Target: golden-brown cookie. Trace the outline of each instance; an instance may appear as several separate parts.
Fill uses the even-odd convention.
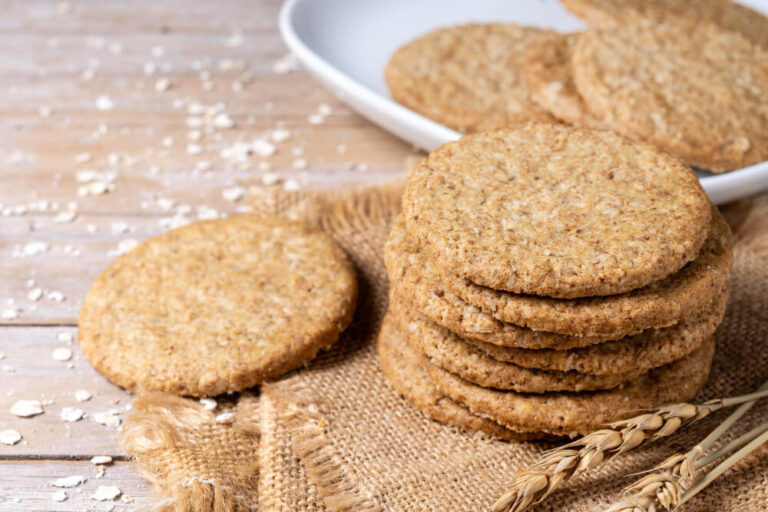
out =
[[[634,371],[643,373],[653,368],[668,364],[683,357],[700,347],[702,343],[711,337],[721,322],[726,309],[728,294],[726,289],[709,310],[670,327],[659,329],[648,329],[637,335],[624,338],[620,340],[605,342],[578,349],[560,350],[547,349],[537,350],[522,349],[513,347],[504,347],[466,337],[464,341],[475,346],[496,360],[509,362],[523,366],[553,371],[575,371],[600,375]]]
[[[390,297],[388,314],[394,317],[405,340],[413,349],[426,356],[432,364],[451,372],[470,382],[484,387],[528,393],[541,393],[561,391],[584,391],[616,388],[620,385],[635,378],[645,372],[640,368],[632,368],[625,372],[599,375],[582,373],[574,371],[554,371],[529,368],[496,359],[449,331],[410,309],[409,305],[395,297]]]
[[[394,99],[409,108],[444,125],[465,133],[508,126],[531,120],[555,121],[549,113],[532,101],[523,80],[521,64],[528,46],[555,36],[552,31],[509,24],[469,24],[438,29],[410,42],[397,50],[388,62],[385,75],[388,86]]]
[[[518,441],[541,436],[527,434],[506,428],[486,418],[472,413],[466,408],[454,402],[436,389],[424,368],[425,358],[408,347],[392,318],[386,314],[377,342],[379,358],[383,373],[397,391],[421,411],[434,420],[466,430],[479,432],[510,441]]]
[[[258,219],[251,216],[236,216],[223,219],[194,223],[147,240],[116,260],[96,279],[81,308],[78,339],[90,363],[111,381],[130,390],[159,390],[192,396],[212,395],[244,389],[293,369],[315,356],[318,351],[331,345],[351,320],[356,301],[357,285],[355,270],[345,253],[330,237],[309,225],[272,218]]]
[[[502,322],[478,308],[467,303],[450,292],[440,279],[430,260],[425,257],[411,237],[407,236],[401,216],[395,222],[385,248],[385,261],[393,294],[404,298],[423,314],[435,322],[466,338],[473,338],[503,346],[512,346],[532,349],[551,348],[559,349],[581,347],[605,341],[610,337],[602,336],[573,336],[533,330],[510,323]]]
[[[728,171],[768,160],[768,57],[768,51],[737,33],[724,30],[711,23],[701,22],[691,31],[673,23],[658,23],[642,19],[614,29],[591,30],[579,35],[571,58],[574,81],[589,110],[611,128],[626,136],[651,143],[681,158],[692,165],[717,172]]]
[[[571,72],[571,55],[578,34],[560,34],[557,38],[547,40],[532,46],[526,55],[523,67],[525,80],[534,101],[558,118],[570,124],[605,130],[606,126],[600,120],[592,115],[577,90]]]
[[[407,228],[431,254],[438,255],[441,268],[484,286],[519,293],[565,298],[622,293],[648,285],[676,272],[696,256],[708,233],[711,213],[709,201],[694,173],[678,160],[650,145],[634,142],[608,131],[588,131],[562,125],[531,123],[518,127],[469,135],[433,151],[410,174],[402,201]]]
[[[676,0],[562,0],[564,5],[572,12],[592,25],[604,27],[620,26],[625,23],[631,23],[641,16],[660,22],[682,23],[695,29],[696,24],[700,22],[712,22],[725,29],[740,33],[755,43],[768,48],[768,18],[755,10],[730,0]]]
[[[607,336],[610,340],[637,333],[647,328],[668,326],[704,310],[727,287],[732,263],[732,235],[728,225],[716,208],[712,206],[712,219],[708,237],[697,257],[680,271],[651,285],[620,295],[569,300],[560,300],[509,293],[477,285],[450,272],[443,271],[440,275],[445,286],[458,297],[500,320],[531,328],[566,334],[588,336]]]
[[[576,393],[523,394],[510,391],[493,390],[475,385],[432,364],[426,366],[429,375],[438,390],[457,402],[469,408],[471,412],[488,417],[512,429],[535,430],[566,436],[584,435],[609,423],[635,415],[641,410],[653,409],[665,404],[688,401],[697,395],[706,382],[711,367],[715,345],[714,339],[710,339],[703,346],[681,360],[654,370],[632,381],[622,388],[614,390]]]

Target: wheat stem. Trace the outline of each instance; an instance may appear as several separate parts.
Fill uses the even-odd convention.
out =
[[[718,449],[709,455],[697,461],[696,466],[697,470],[702,468],[728,454],[740,448],[760,435],[768,430],[768,422],[766,422],[753,429]]]
[[[682,494],[680,501],[680,505],[684,504],[718,477],[743,458],[768,441],[768,429],[755,438],[736,452],[730,456],[711,471]]]
[[[541,460],[522,472],[509,484],[509,488],[492,506],[492,512],[521,512],[542,501],[564,483],[574,476],[599,467],[605,460],[633,449],[648,442],[671,435],[684,426],[697,421],[720,409],[736,405],[744,404],[726,420],[727,424],[724,428],[719,428],[686,455],[680,454],[664,462],[670,467],[663,468],[668,477],[648,483],[642,488],[647,499],[652,490],[670,504],[680,497],[681,491],[677,483],[678,477],[668,470],[672,467],[681,474],[692,474],[695,470],[695,463],[706,448],[714,442],[728,427],[745,413],[756,400],[768,396],[768,381],[757,392],[728,398],[709,401],[699,405],[684,403],[662,407],[656,411],[609,424],[606,428],[588,434],[556,449],[545,452]],[[645,510],[640,506],[636,510]],[[648,501],[650,507],[653,501]]]

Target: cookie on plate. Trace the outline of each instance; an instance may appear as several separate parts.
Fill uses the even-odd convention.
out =
[[[711,216],[710,203],[693,171],[677,159],[648,144],[633,142],[609,131],[587,131],[561,125],[530,123],[518,127],[472,134],[438,148],[420,162],[409,177],[403,199],[403,212],[408,230],[431,255],[438,255],[441,268],[483,286],[518,293],[564,298],[617,294],[646,286],[676,272],[696,257],[707,235]]]
[[[732,170],[768,160],[768,58],[768,50],[753,43],[740,34],[722,29],[711,23],[698,23],[692,31],[673,23],[657,23],[642,18],[615,29],[591,30],[580,35],[574,47],[572,65],[574,81],[590,112],[616,131],[626,136],[651,143],[681,158],[691,165],[716,172]]]
[[[562,0],[563,4],[572,12],[592,25],[607,27],[618,26],[635,20],[640,16],[649,18],[656,21],[667,21],[689,23],[695,31],[695,25],[700,22],[712,22],[725,29],[739,33],[763,47],[768,48],[768,18],[760,13],[746,6],[730,0],[661,0]]]
[[[377,342],[378,352],[382,371],[396,391],[429,417],[437,421],[466,430],[479,432],[510,441],[517,441],[541,437],[506,428],[495,422],[479,415],[473,414],[466,408],[456,403],[436,389],[425,369],[425,357],[413,350],[403,341],[403,337],[391,316],[386,314]]]
[[[599,129],[606,129],[605,125],[598,119],[591,114],[576,88],[571,71],[571,57],[574,44],[578,37],[577,33],[560,35],[556,38],[542,42],[531,47],[526,55],[523,68],[525,80],[534,101],[550,112],[556,117],[570,124]]]
[[[432,364],[425,365],[429,375],[438,390],[476,414],[485,416],[511,429],[538,430],[555,435],[571,436],[587,434],[612,422],[636,415],[638,410],[653,409],[665,404],[689,401],[698,394],[706,382],[711,366],[715,345],[714,339],[710,339],[703,346],[679,361],[653,370],[628,383],[620,389],[582,393],[523,394],[480,387]]]
[[[80,313],[78,339],[90,363],[111,381],[130,390],[160,390],[183,395],[204,396],[245,389],[297,367],[315,356],[319,350],[330,346],[351,321],[357,294],[356,272],[347,255],[329,236],[305,224],[278,219],[238,216],[190,224],[147,240],[116,260],[96,279],[86,297]]]
[[[532,100],[522,77],[522,62],[527,49],[532,45],[556,36],[552,31],[509,24],[470,24],[437,29],[399,48],[390,59],[385,72],[385,78],[393,98],[405,106],[437,122],[464,133],[503,127],[531,120],[555,121],[551,115]]]

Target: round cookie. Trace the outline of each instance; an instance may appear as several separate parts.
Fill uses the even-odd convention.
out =
[[[631,141],[613,133],[581,130],[561,125],[530,123],[516,128],[472,134],[438,148],[420,162],[410,175],[402,199],[407,228],[431,254],[439,254],[441,268],[484,286],[519,293],[565,298],[623,293],[647,285],[676,272],[696,256],[707,235],[711,215],[709,201],[694,173],[678,160],[649,145]]]
[[[659,329],[649,329],[638,335],[615,341],[610,341],[579,349],[561,350],[546,349],[540,350],[531,350],[512,347],[504,347],[469,338],[463,339],[466,343],[471,344],[498,361],[510,362],[521,366],[553,371],[575,371],[583,373],[600,375],[634,371],[643,373],[653,368],[668,364],[683,357],[700,347],[702,343],[712,336],[721,322],[726,308],[728,294],[726,290],[716,301],[715,305],[707,311],[694,317],[689,318],[671,327]]]
[[[465,338],[473,338],[503,346],[512,346],[532,349],[553,348],[560,349],[582,347],[608,340],[606,336],[571,336],[529,329],[510,323],[502,322],[478,308],[465,302],[448,291],[430,262],[419,250],[417,245],[404,229],[402,218],[397,217],[384,250],[385,262],[393,294],[404,298],[423,314],[436,323],[445,327]]]
[[[511,428],[538,430],[556,435],[574,436],[586,434],[609,423],[635,415],[641,410],[651,410],[665,404],[688,401],[697,395],[706,382],[714,354],[714,339],[710,339],[703,346],[679,361],[651,371],[632,381],[620,389],[577,394],[569,393],[526,394],[488,389],[470,383],[432,364],[426,366],[429,375],[438,389],[455,401],[468,407],[473,413],[483,415]]]
[[[708,237],[697,258],[677,273],[650,285],[621,295],[563,300],[514,294],[477,285],[442,269],[441,278],[446,288],[458,297],[500,320],[535,329],[580,336],[607,336],[610,340],[634,334],[648,328],[672,325],[681,319],[701,312],[727,287],[732,263],[732,238],[730,228],[716,207],[712,207],[712,219]]]
[[[385,78],[393,98],[405,106],[433,120],[464,133],[504,127],[532,120],[555,122],[554,118],[531,99],[522,76],[522,60],[529,46],[554,36],[556,32],[510,24],[469,24],[438,29],[404,45],[393,54],[386,68]]]
[[[689,0],[561,0],[567,9],[590,24],[603,27],[619,26],[635,21],[639,15],[658,21],[685,22],[696,24],[703,21],[712,22],[725,29],[740,33],[755,43],[768,49],[768,18],[755,10],[730,0],[696,0],[695,5]]]
[[[479,432],[510,441],[518,441],[541,437],[506,428],[491,420],[472,413],[466,408],[454,402],[436,389],[424,367],[426,363],[423,356],[412,350],[402,340],[402,336],[388,313],[384,319],[377,341],[380,364],[384,374],[398,393],[431,418],[442,423],[466,430]]]
[[[640,19],[613,30],[594,30],[583,33],[577,40],[573,53],[572,66],[574,81],[590,112],[622,135],[651,143],[681,158],[692,165],[716,172],[728,171],[768,160],[768,71],[768,52],[737,33],[724,30],[711,23],[700,23],[691,31],[673,23],[665,24]]]
[[[183,395],[204,396],[245,389],[297,367],[315,356],[318,351],[331,345],[351,321],[356,301],[357,285],[355,269],[345,253],[329,236],[305,224],[273,218],[260,219],[246,215],[190,224],[147,240],[116,260],[97,278],[86,297],[80,313],[78,339],[90,363],[111,381],[130,390],[158,390]]]
[[[620,385],[635,378],[645,372],[634,369],[627,372],[604,375],[585,374],[573,371],[550,371],[524,367],[495,359],[448,330],[413,312],[398,299],[390,297],[389,314],[394,316],[407,343],[415,350],[425,355],[431,363],[475,384],[485,387],[529,393],[541,393],[561,391],[584,391],[616,388]]]
[[[606,129],[605,125],[589,112],[573,81],[571,70],[571,55],[578,33],[560,35],[556,38],[532,46],[526,55],[523,68],[525,80],[534,101],[558,118],[570,124],[598,129]]]

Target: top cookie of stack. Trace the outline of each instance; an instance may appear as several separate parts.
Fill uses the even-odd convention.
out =
[[[390,305],[378,343],[383,370],[401,393],[436,420],[510,439],[584,433],[639,409],[691,399],[705,383],[713,353],[712,334],[724,315],[731,261],[730,230],[707,197],[690,168],[660,150],[607,131],[589,131],[556,124],[529,123],[517,127],[468,135],[433,152],[410,173],[403,199],[403,211],[392,231],[384,254],[391,283]]]

